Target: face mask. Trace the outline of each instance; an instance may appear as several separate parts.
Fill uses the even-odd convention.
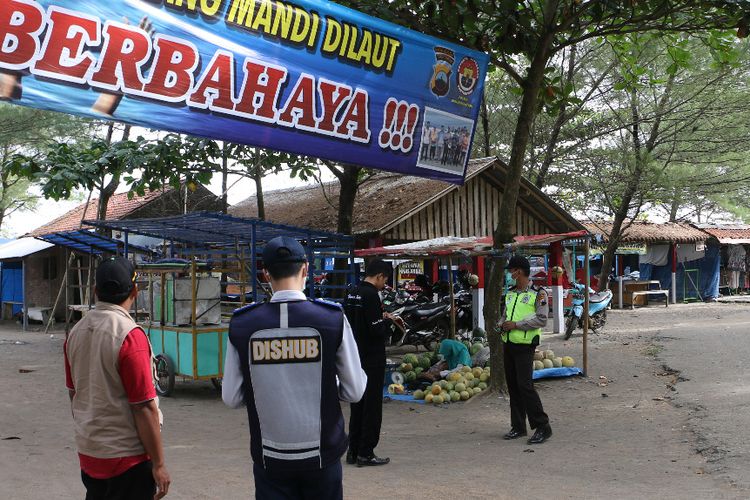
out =
[[[507,272],[506,270],[506,284],[507,286],[512,287],[516,285],[516,280],[513,273]]]

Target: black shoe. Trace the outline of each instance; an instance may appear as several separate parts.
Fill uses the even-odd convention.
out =
[[[350,450],[349,450],[346,455],[346,463],[350,465],[353,465],[357,463],[357,458],[355,453]]]
[[[519,438],[527,435],[527,431],[521,431],[514,429],[512,429],[502,437],[506,440],[511,440]]]
[[[382,458],[372,455],[368,457],[358,456],[357,459],[357,467],[370,466],[374,466],[385,465],[390,462],[390,458]]]
[[[540,444],[546,441],[552,435],[552,431],[550,425],[546,425],[536,429],[536,430],[532,437],[528,440],[528,444]]]

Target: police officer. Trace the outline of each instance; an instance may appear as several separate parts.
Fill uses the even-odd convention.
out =
[[[391,266],[379,258],[368,263],[365,273],[365,279],[348,293],[345,303],[346,314],[352,324],[363,368],[368,378],[365,394],[360,401],[351,405],[349,428],[350,436],[350,444],[347,456],[347,463],[359,466],[376,466],[388,464],[389,458],[376,456],[374,450],[379,441],[382,419],[383,386],[385,371],[385,339],[391,332],[389,319],[391,315],[384,313],[379,293],[384,287],[391,273]]]
[[[348,446],[339,400],[356,403],[363,395],[366,383],[352,331],[340,305],[319,300],[309,301],[302,291],[309,270],[305,250],[296,239],[278,236],[269,241],[263,251],[264,271],[274,292],[270,302],[250,305],[236,311],[230,321],[222,394],[225,404],[235,409],[246,404],[249,420],[251,453],[257,499],[283,498],[343,499],[341,458]]]
[[[532,378],[533,370],[533,355],[540,340],[542,327],[546,325],[548,313],[547,295],[543,289],[532,286],[529,279],[530,271],[529,261],[524,256],[512,256],[506,268],[511,274],[511,283],[516,283],[508,292],[505,299],[505,310],[501,324],[504,359],[504,368],[510,397],[511,417],[511,430],[503,437],[508,440],[527,436],[526,421],[528,417],[530,428],[535,431],[532,437],[528,440],[528,444],[540,444],[547,440],[552,434],[548,416],[544,411],[539,396],[534,387]]]

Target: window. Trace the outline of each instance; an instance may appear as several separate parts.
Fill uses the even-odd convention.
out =
[[[57,262],[57,257],[47,257],[43,259],[43,279],[48,280],[56,280],[58,275]]]

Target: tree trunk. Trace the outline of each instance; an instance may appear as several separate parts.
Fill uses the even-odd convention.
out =
[[[502,198],[498,222],[493,235],[494,248],[502,249],[506,243],[511,242],[515,231],[516,208],[523,171],[523,167],[532,127],[537,111],[539,96],[544,78],[544,73],[549,57],[549,52],[554,36],[550,33],[545,33],[539,41],[539,45],[523,85],[523,97],[514,134],[505,188]],[[490,361],[491,371],[490,385],[494,391],[505,391],[506,384],[499,331],[496,326],[500,320],[505,258],[494,261],[489,273],[485,301],[484,314],[491,351]],[[545,7],[545,20],[553,20],[558,2],[549,0]]]
[[[633,168],[622,196],[619,206],[616,207],[612,230],[609,236],[609,241],[602,258],[602,267],[599,277],[599,290],[606,290],[609,285],[609,274],[614,260],[614,256],[622,236],[622,226],[628,215],[634,196],[638,191],[646,167],[645,163],[648,155],[655,149],[663,114],[668,105],[675,80],[675,76],[671,74],[665,87],[665,92],[658,101],[654,120],[645,145],[641,138],[640,116],[638,94],[636,89],[630,90],[630,102],[632,126],[631,131],[631,137],[633,144]]]
[[[669,222],[676,222],[677,220],[678,212],[681,205],[681,198],[678,192],[676,190],[671,204],[670,211],[670,215]]]
[[[256,187],[256,197],[258,218],[262,220],[266,219],[263,188],[262,183],[263,171],[260,162],[260,152],[256,150],[254,154],[255,162],[253,169],[253,177]]]
[[[483,132],[483,140],[484,156],[487,157],[491,156],[490,136],[488,110],[487,106],[486,97],[483,97],[481,105],[481,109],[480,113]]]
[[[536,186],[541,190],[545,185],[548,172],[554,158],[554,154],[556,145],[563,126],[568,119],[566,106],[564,102],[560,107],[560,109],[552,128],[550,136],[545,149],[544,157],[535,181]],[[571,83],[575,75],[576,51],[576,44],[571,47],[569,58],[565,84]]]
[[[339,178],[340,186],[339,201],[337,223],[337,232],[348,235],[352,235],[354,206],[359,183],[359,177],[362,167],[349,165],[343,169],[343,173]]]
[[[346,165],[340,170],[333,167],[329,167],[332,172],[337,176],[340,185],[338,205],[337,224],[337,232],[341,234],[351,235],[353,228],[353,215],[356,196],[359,184],[359,177],[362,167],[351,165]],[[332,286],[344,286],[346,282],[344,273],[335,272],[328,281]],[[348,259],[344,258],[336,258],[334,261],[334,271],[344,271],[348,269],[349,265]],[[339,289],[334,289],[332,294],[333,298],[343,299],[345,296],[345,290],[341,288]]]

